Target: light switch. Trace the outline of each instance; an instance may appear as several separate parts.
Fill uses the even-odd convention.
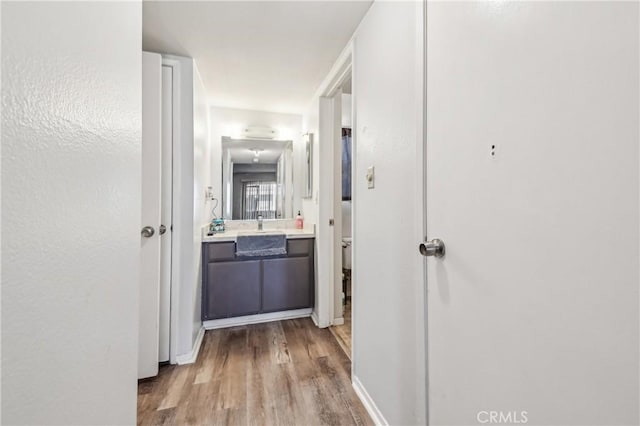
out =
[[[368,167],[366,176],[367,184],[368,189],[372,189],[374,188],[375,180],[375,171],[374,166],[369,166],[371,167]]]

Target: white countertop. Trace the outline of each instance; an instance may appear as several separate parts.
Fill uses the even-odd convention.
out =
[[[277,234],[284,233],[288,239],[314,238],[315,236],[313,229],[306,229],[285,228],[283,229],[266,229],[263,231],[255,231],[255,235],[268,234]],[[222,233],[218,233],[210,236],[207,235],[203,235],[202,242],[229,242],[231,241],[235,242],[239,233],[245,235],[252,231],[245,229],[231,229],[233,230],[228,230]]]

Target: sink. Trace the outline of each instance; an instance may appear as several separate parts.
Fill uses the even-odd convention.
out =
[[[276,230],[262,230],[240,231],[236,234],[239,236],[264,235],[285,235],[285,232]]]
[[[245,257],[268,256],[286,254],[286,235],[283,231],[264,230],[260,231],[257,230],[253,231],[243,231],[239,232],[236,241],[236,255]]]

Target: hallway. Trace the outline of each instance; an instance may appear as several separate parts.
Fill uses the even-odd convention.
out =
[[[220,424],[235,425],[260,424],[279,425],[286,424],[309,425],[371,425],[371,421],[350,383],[350,362],[328,329],[318,329],[309,318],[298,319],[207,331],[196,363],[182,366],[170,365],[162,367],[157,377],[141,381],[138,388],[138,425],[177,424]]]
[[[640,425],[640,0],[586,1],[428,1],[342,0],[287,1],[166,0],[10,2],[0,0],[0,97],[1,204],[0,425],[169,425],[173,426],[460,425],[578,426]]]

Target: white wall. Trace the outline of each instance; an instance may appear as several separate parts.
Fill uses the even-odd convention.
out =
[[[138,303],[140,230],[141,118],[141,2],[111,3],[56,3],[2,2],[2,358],[2,423],[7,424],[134,424],[136,420]]]
[[[286,114],[258,111],[235,109],[219,107],[210,107],[211,171],[211,179],[215,196],[220,202],[216,211],[217,216],[222,215],[222,153],[221,140],[222,136],[239,137],[243,127],[250,126],[267,127],[279,129],[278,139],[293,141],[293,183],[294,189],[293,212],[294,218],[298,210],[302,210],[301,197],[303,188],[304,176],[302,167],[304,154],[304,149],[302,141],[302,115]]]
[[[193,314],[193,325],[191,334],[192,346],[201,327],[201,287],[202,279],[201,254],[202,226],[208,223],[211,219],[212,201],[205,199],[206,188],[212,185],[211,176],[211,154],[209,108],[206,91],[194,60],[193,79],[194,103],[193,116],[194,138],[193,154],[194,160],[194,172],[193,195],[194,213],[192,227],[193,270],[196,277],[191,298]]]
[[[180,91],[179,96],[179,122],[174,121],[174,125],[180,126],[178,140],[174,140],[174,151],[173,167],[174,171],[173,212],[173,268],[177,271],[173,275],[172,286],[178,286],[178,292],[172,292],[172,309],[177,309],[177,330],[172,339],[177,339],[176,353],[178,356],[188,354],[192,351],[201,327],[201,228],[208,222],[211,203],[204,200],[206,186],[210,186],[210,155],[208,109],[205,90],[193,59],[170,55],[162,55],[167,59],[177,61],[179,65],[178,74]]]
[[[426,400],[423,260],[416,249],[421,233],[419,185],[422,112],[422,60],[420,56],[423,26],[421,2],[375,2],[359,26],[352,41],[355,122],[351,122],[354,148],[352,210],[354,215],[353,242],[353,375],[369,395],[385,420],[392,424],[420,424],[426,421]],[[303,132],[314,132],[314,199],[303,201],[305,215],[317,218],[334,218],[341,234],[345,233],[350,210],[334,206],[333,193],[341,188],[334,178],[334,162],[340,162],[340,153],[333,150],[330,133],[349,118],[334,113],[349,100],[338,91],[332,99],[320,95],[335,83],[332,79],[343,71],[344,62],[352,50],[347,46],[312,100],[303,120]],[[340,265],[341,245],[332,227],[316,219],[316,314],[335,301],[331,321],[340,319],[340,299],[326,300],[325,287],[335,281],[334,293],[340,295],[341,281],[332,277],[334,265]],[[372,165],[376,167],[376,189],[366,189],[365,170]],[[331,260],[329,244],[335,244],[334,258]],[[320,326],[327,326],[319,315]]]
[[[314,302],[313,317],[315,322],[319,324],[319,309],[321,301],[321,282],[319,278],[325,274],[320,264],[321,257],[319,255],[318,244],[320,240],[318,223],[319,213],[319,202],[320,162],[320,156],[319,143],[320,139],[319,124],[319,97],[314,97],[302,120],[302,133],[312,133],[312,145],[312,197],[302,199],[302,214],[306,223],[312,224],[316,224],[316,233],[314,254],[315,258],[314,264],[315,272]],[[325,327],[330,324],[321,324]]]
[[[423,261],[417,250],[421,230],[420,225],[421,199],[417,196],[421,178],[417,152],[422,143],[420,128],[422,112],[421,49],[421,2],[374,2],[354,37],[354,89],[356,120],[355,139],[354,195],[353,296],[354,300],[353,323],[354,376],[358,378],[389,424],[424,424],[426,399],[424,340],[424,285],[422,271]],[[368,166],[375,166],[375,189],[368,189],[364,176]]]

